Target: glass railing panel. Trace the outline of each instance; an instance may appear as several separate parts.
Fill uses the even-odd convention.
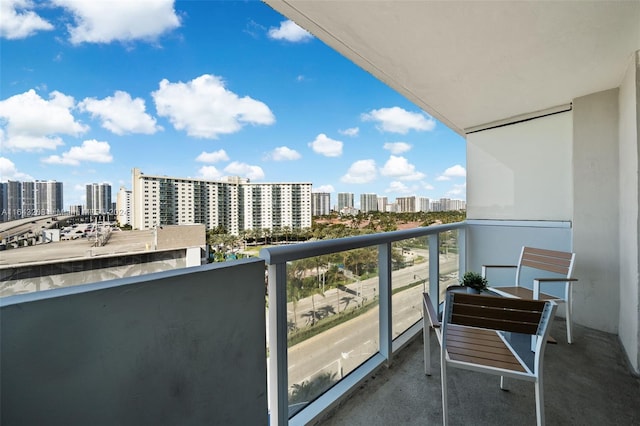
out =
[[[459,239],[459,231],[457,229],[439,233],[439,280],[440,302],[444,301],[444,296],[447,287],[454,285],[459,285],[459,247],[458,243]]]
[[[379,351],[378,266],[378,250],[375,246],[287,262],[287,317],[289,418]]]
[[[392,335],[394,339],[403,333],[414,324],[422,319],[422,293],[428,291],[429,275],[429,250],[427,237],[420,237],[403,240],[392,243]]]

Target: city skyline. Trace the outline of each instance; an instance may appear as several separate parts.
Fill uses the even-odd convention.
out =
[[[151,174],[217,180],[236,175],[257,182],[312,182],[314,192],[329,192],[334,205],[340,192],[373,193],[393,199],[408,196],[465,199],[465,142],[463,138],[261,2],[176,2],[165,0],[144,3],[145,7],[125,2],[101,2],[103,9],[92,3],[3,1],[2,44],[0,119],[0,180],[55,180],[64,182],[64,206],[86,204],[86,184],[109,183],[115,192],[121,185],[131,189],[131,169],[138,167]],[[108,24],[114,16],[126,16],[118,26]]]

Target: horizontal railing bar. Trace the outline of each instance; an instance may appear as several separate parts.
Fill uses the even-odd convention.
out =
[[[273,247],[264,248],[260,250],[259,257],[265,260],[267,264],[273,264],[339,252],[394,242],[407,239],[421,237],[451,230],[463,228],[466,226],[466,222],[457,222],[451,224],[435,225],[404,230],[385,232],[326,240],[317,241]]]

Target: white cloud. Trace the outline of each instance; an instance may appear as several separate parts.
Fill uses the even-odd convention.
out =
[[[0,37],[8,39],[22,39],[34,35],[37,31],[51,30],[55,27],[31,10],[34,6],[33,2],[29,0],[2,0],[0,3],[0,16],[3,16],[0,20]]]
[[[384,191],[387,193],[391,193],[408,194],[412,192],[412,189],[408,187],[403,183],[398,181],[392,181],[389,185],[389,187]]]
[[[225,150],[222,149],[217,151],[211,152],[202,152],[195,160],[199,162],[210,163],[214,163],[222,161],[228,161],[229,158]]]
[[[383,108],[371,111],[360,116],[363,121],[373,121],[377,123],[377,128],[382,131],[404,134],[411,130],[422,131],[430,131],[434,129],[436,124],[434,119],[421,113],[415,113],[407,111],[399,107],[393,107],[389,108]]]
[[[403,157],[391,155],[380,171],[382,175],[396,178],[400,180],[419,180],[425,178],[424,174],[415,170],[415,166],[409,163],[407,159]]]
[[[413,147],[409,144],[404,142],[389,142],[384,144],[383,148],[390,151],[393,154],[400,154],[409,151]]]
[[[278,40],[282,40],[292,42],[304,42],[309,40],[314,37],[308,32],[300,27],[291,20],[287,20],[281,22],[279,27],[271,27],[268,31],[268,37],[272,39]]]
[[[331,185],[322,185],[315,188],[314,188],[312,192],[319,193],[319,192],[326,193],[331,193],[335,191],[334,187]]]
[[[85,140],[81,146],[72,147],[69,151],[62,153],[62,155],[53,155],[43,159],[43,162],[50,164],[72,165],[76,166],[83,162],[109,163],[112,162],[113,158],[110,152],[110,147],[109,143],[95,140]]]
[[[447,181],[452,178],[461,177],[466,177],[466,170],[463,166],[459,165],[454,165],[454,166],[447,168],[444,173],[437,178],[438,181]]]
[[[434,186],[426,182],[422,182],[421,185],[422,189],[430,191],[430,190],[434,190],[435,188]]]
[[[297,160],[301,158],[301,154],[300,154],[295,150],[289,148],[285,146],[281,146],[276,148],[271,152],[267,154],[266,158],[275,161],[288,161]]]
[[[341,177],[341,181],[347,183],[367,183],[371,182],[376,179],[377,173],[375,161],[371,159],[365,160],[360,160],[353,163],[350,167],[348,171],[345,175]]]
[[[329,157],[337,157],[342,154],[343,142],[335,140],[329,138],[324,134],[319,134],[316,139],[308,144],[312,149],[316,153]]]
[[[465,194],[466,194],[466,183],[462,183],[464,184],[457,184],[453,186],[454,187],[445,194],[448,196],[459,196]]]
[[[156,119],[149,115],[145,111],[145,101],[141,98],[132,99],[128,93],[121,91],[116,91],[113,96],[107,97],[101,100],[94,98],[86,98],[78,104],[80,110],[90,112],[93,118],[98,117],[102,122],[103,127],[118,135],[132,133],[153,134],[163,127],[156,125]]]
[[[237,162],[233,162],[226,167],[225,167],[224,171],[231,175],[243,177],[248,178],[251,180],[259,180],[264,178],[264,172],[261,167],[249,165],[245,163]]]
[[[75,120],[71,112],[75,104],[74,98],[55,91],[50,93],[48,101],[42,98],[32,89],[21,94],[15,95],[0,102],[0,122],[4,121],[6,125],[4,130],[3,147],[12,150],[18,150],[35,151],[45,149],[54,149],[63,143],[62,139],[56,135],[62,134],[77,136],[87,131],[90,128]]]
[[[343,130],[339,130],[339,133],[344,135],[354,137],[358,135],[359,133],[359,127],[355,127],[351,128],[348,128]]]
[[[220,179],[223,175],[223,173],[219,171],[216,167],[212,166],[202,166],[198,171],[198,176],[201,178],[209,180],[216,180]]]
[[[226,89],[223,80],[217,76],[205,74],[186,83],[181,82],[172,83],[165,79],[160,82],[159,89],[152,93],[158,114],[169,119],[176,129],[186,131],[189,136],[204,138],[217,139],[220,134],[228,134],[238,132],[245,124],[268,125],[275,123],[275,118],[272,112],[266,104],[246,96],[241,98],[236,94]]]
[[[120,41],[125,42],[139,39],[153,41],[163,34],[180,26],[180,20],[174,9],[174,0],[117,1],[58,0],[52,0],[53,4],[65,8],[73,15],[74,25],[67,25],[72,45],[85,42],[94,43],[109,43],[113,41]]]
[[[18,171],[18,170],[13,162],[7,158],[3,157],[0,157],[0,181],[14,180],[18,180],[22,181],[25,180],[30,181],[35,179],[29,175]]]

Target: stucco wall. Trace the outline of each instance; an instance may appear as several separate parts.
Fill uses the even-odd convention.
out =
[[[619,228],[619,197],[618,88],[574,99],[573,104],[573,159],[574,249],[577,254],[576,259],[575,274],[580,280],[574,290],[574,314],[576,322],[597,329],[614,333],[618,332],[618,314],[620,306],[620,278],[619,269],[620,255],[618,238]]]
[[[626,254],[620,258],[620,292],[619,333],[620,339],[623,344],[636,371],[640,371],[640,332],[639,251],[639,216],[638,212],[639,204],[639,184],[638,180],[640,136],[638,130],[640,126],[640,109],[637,104],[640,100],[640,51],[631,60],[620,89],[619,100],[620,121],[619,126],[620,146],[619,167],[620,191],[620,252]]]
[[[157,273],[139,277],[15,296],[0,299],[0,319],[2,326],[2,344],[0,348],[1,425],[264,425],[268,424],[266,373],[264,278],[264,261],[256,259],[237,261]]]

